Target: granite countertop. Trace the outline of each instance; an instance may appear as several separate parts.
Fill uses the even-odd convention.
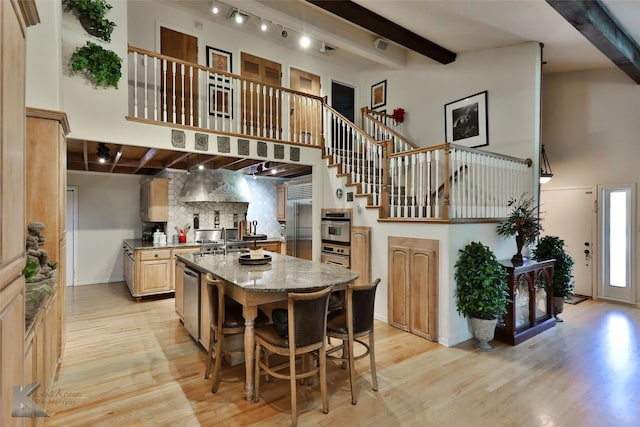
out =
[[[239,263],[239,253],[221,254],[209,254],[202,256],[198,254],[191,254],[179,255],[178,257],[191,267],[204,273],[209,273],[239,287],[256,292],[282,292],[316,288],[321,288],[349,283],[358,278],[360,274],[356,271],[333,265],[310,261],[298,258],[266,251],[272,258],[270,263],[263,265],[244,265]]]
[[[169,241],[167,244],[161,245],[153,244],[153,241],[144,241],[141,239],[125,239],[124,243],[134,250],[145,249],[174,249],[194,247],[200,247],[201,243],[197,243],[192,240],[188,240],[186,243],[173,243]],[[263,242],[267,243],[270,242],[285,242],[279,238],[269,238],[265,240],[259,240],[258,243]],[[248,244],[253,245],[253,241],[249,241]]]

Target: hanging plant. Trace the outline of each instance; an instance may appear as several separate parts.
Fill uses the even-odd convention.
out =
[[[75,13],[84,29],[90,34],[107,42],[111,42],[111,34],[116,24],[105,17],[106,13],[113,7],[104,0],[62,0],[65,7],[65,11]]]
[[[121,77],[121,66],[122,60],[115,52],[106,49],[94,43],[87,41],[86,45],[81,47],[77,47],[71,57],[69,64],[72,74],[80,72],[84,72],[90,75],[97,87],[113,87],[117,89],[119,81]]]

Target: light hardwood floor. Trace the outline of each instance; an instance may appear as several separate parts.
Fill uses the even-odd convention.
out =
[[[380,323],[376,325],[376,351],[379,391],[372,392],[367,359],[357,362],[359,399],[356,406],[351,406],[348,375],[336,362],[328,362],[329,415],[322,414],[318,386],[301,386],[298,393],[299,425],[374,426],[612,426],[638,426],[640,421],[640,310],[618,305],[588,301],[575,306],[565,305],[564,323],[516,347],[496,343],[496,351],[489,353],[474,351],[471,341],[449,349]],[[210,394],[210,382],[203,379],[206,355],[188,335],[174,314],[174,299],[133,302],[124,283],[76,287],[67,291],[68,337],[63,359],[50,401],[46,426],[199,426],[290,425],[289,382],[274,380],[261,386],[261,401],[256,403],[243,400],[243,366],[223,366],[221,386],[217,394]]]

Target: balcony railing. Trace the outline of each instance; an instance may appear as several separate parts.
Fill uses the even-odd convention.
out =
[[[341,174],[358,187],[357,193],[370,196],[369,205],[380,208],[380,217],[392,219],[457,220],[497,219],[507,215],[507,200],[533,190],[533,174],[530,161],[446,143],[428,148],[419,148],[382,122],[392,116],[362,108],[363,130],[334,110],[322,98],[180,60],[129,46],[129,116],[136,120],[191,127],[226,134],[257,138],[321,148],[332,164],[340,165]]]
[[[153,52],[129,46],[129,115],[136,118],[205,129],[219,132],[321,147],[323,143],[322,126],[323,98],[268,84],[259,81],[180,60]]]

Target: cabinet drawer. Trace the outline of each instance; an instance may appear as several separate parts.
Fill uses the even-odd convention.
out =
[[[171,249],[163,249],[161,250],[142,250],[140,254],[140,261],[150,260],[165,259],[169,259],[171,254]]]

